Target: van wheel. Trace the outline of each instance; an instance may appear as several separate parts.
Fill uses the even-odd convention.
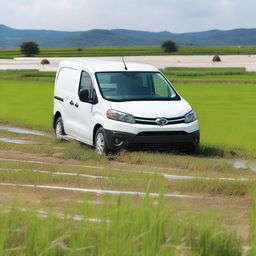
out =
[[[106,136],[103,128],[99,128],[96,133],[95,138],[95,150],[98,154],[103,155],[107,155],[108,153],[108,149],[107,145]]]
[[[64,127],[62,118],[60,117],[56,120],[55,127],[55,133],[57,138],[60,138],[65,135]]]

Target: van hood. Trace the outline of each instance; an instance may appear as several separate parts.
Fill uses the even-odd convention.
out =
[[[181,100],[173,101],[136,101],[114,102],[110,102],[110,105],[112,109],[126,113],[131,114],[136,117],[153,118],[157,118],[161,117],[168,118],[173,118],[183,116],[191,110],[191,106],[183,99],[181,97]]]

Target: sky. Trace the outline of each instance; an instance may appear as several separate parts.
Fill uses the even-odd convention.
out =
[[[143,30],[157,32],[166,30],[172,32],[179,33],[201,31],[216,29],[226,30],[238,28],[256,28],[256,20],[255,16],[256,6],[256,0],[0,0],[0,23],[18,29],[48,29],[55,30],[74,31],[96,29],[121,29]]]

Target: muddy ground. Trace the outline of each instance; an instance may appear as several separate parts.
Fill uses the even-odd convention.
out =
[[[182,214],[191,211],[200,214],[204,212],[215,214],[223,218],[225,224],[238,229],[238,233],[244,241],[248,241],[250,234],[250,213],[251,203],[249,195],[241,196],[212,195],[205,193],[187,194],[188,197],[177,197],[184,195],[179,191],[173,191],[177,196],[166,198],[166,203],[177,208]],[[84,196],[84,192],[62,190],[53,188],[47,189],[38,187],[36,183],[30,184],[33,187],[20,187],[19,184],[24,185],[24,181],[20,183],[17,179],[13,185],[8,187],[9,181],[1,180],[0,189],[1,196],[0,200],[0,204],[7,205],[16,200],[19,200],[23,206],[30,205],[35,206],[41,210],[45,210],[54,202],[59,209],[66,209],[68,205],[82,202]],[[102,167],[102,171],[106,167],[98,164],[93,165],[89,163],[72,159],[64,159],[55,154],[50,156],[46,154],[41,154],[29,152],[22,152],[18,150],[10,149],[2,149],[0,144],[0,163],[11,162],[15,162],[23,168],[25,168],[21,166],[25,163],[35,164],[38,170],[42,165],[49,166],[66,167],[72,172],[76,172],[78,167],[84,169],[83,173],[90,170],[90,176],[93,169],[99,171]],[[123,172],[128,171],[146,172],[148,166],[142,166],[112,161],[107,167],[116,171],[119,170]],[[90,192],[88,195],[90,202],[97,204],[101,203],[105,193],[100,192]],[[123,197],[133,197],[136,204],[141,196],[139,195],[123,195]],[[63,185],[52,181],[45,184],[50,186]],[[28,140],[30,135],[26,134],[24,138]],[[115,182],[113,182],[113,189],[118,190],[115,186]],[[116,198],[119,195],[111,195]],[[47,170],[46,166],[43,170]]]

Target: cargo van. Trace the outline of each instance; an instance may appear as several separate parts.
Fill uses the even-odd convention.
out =
[[[66,136],[94,147],[97,153],[104,154],[117,151],[123,148],[127,149],[134,148],[158,149],[181,148],[190,154],[195,151],[200,139],[198,123],[196,113],[186,101],[182,98],[163,74],[156,68],[150,65],[119,61],[107,61],[91,59],[84,60],[64,61],[60,63],[56,76],[54,94],[53,125],[57,138]]]

